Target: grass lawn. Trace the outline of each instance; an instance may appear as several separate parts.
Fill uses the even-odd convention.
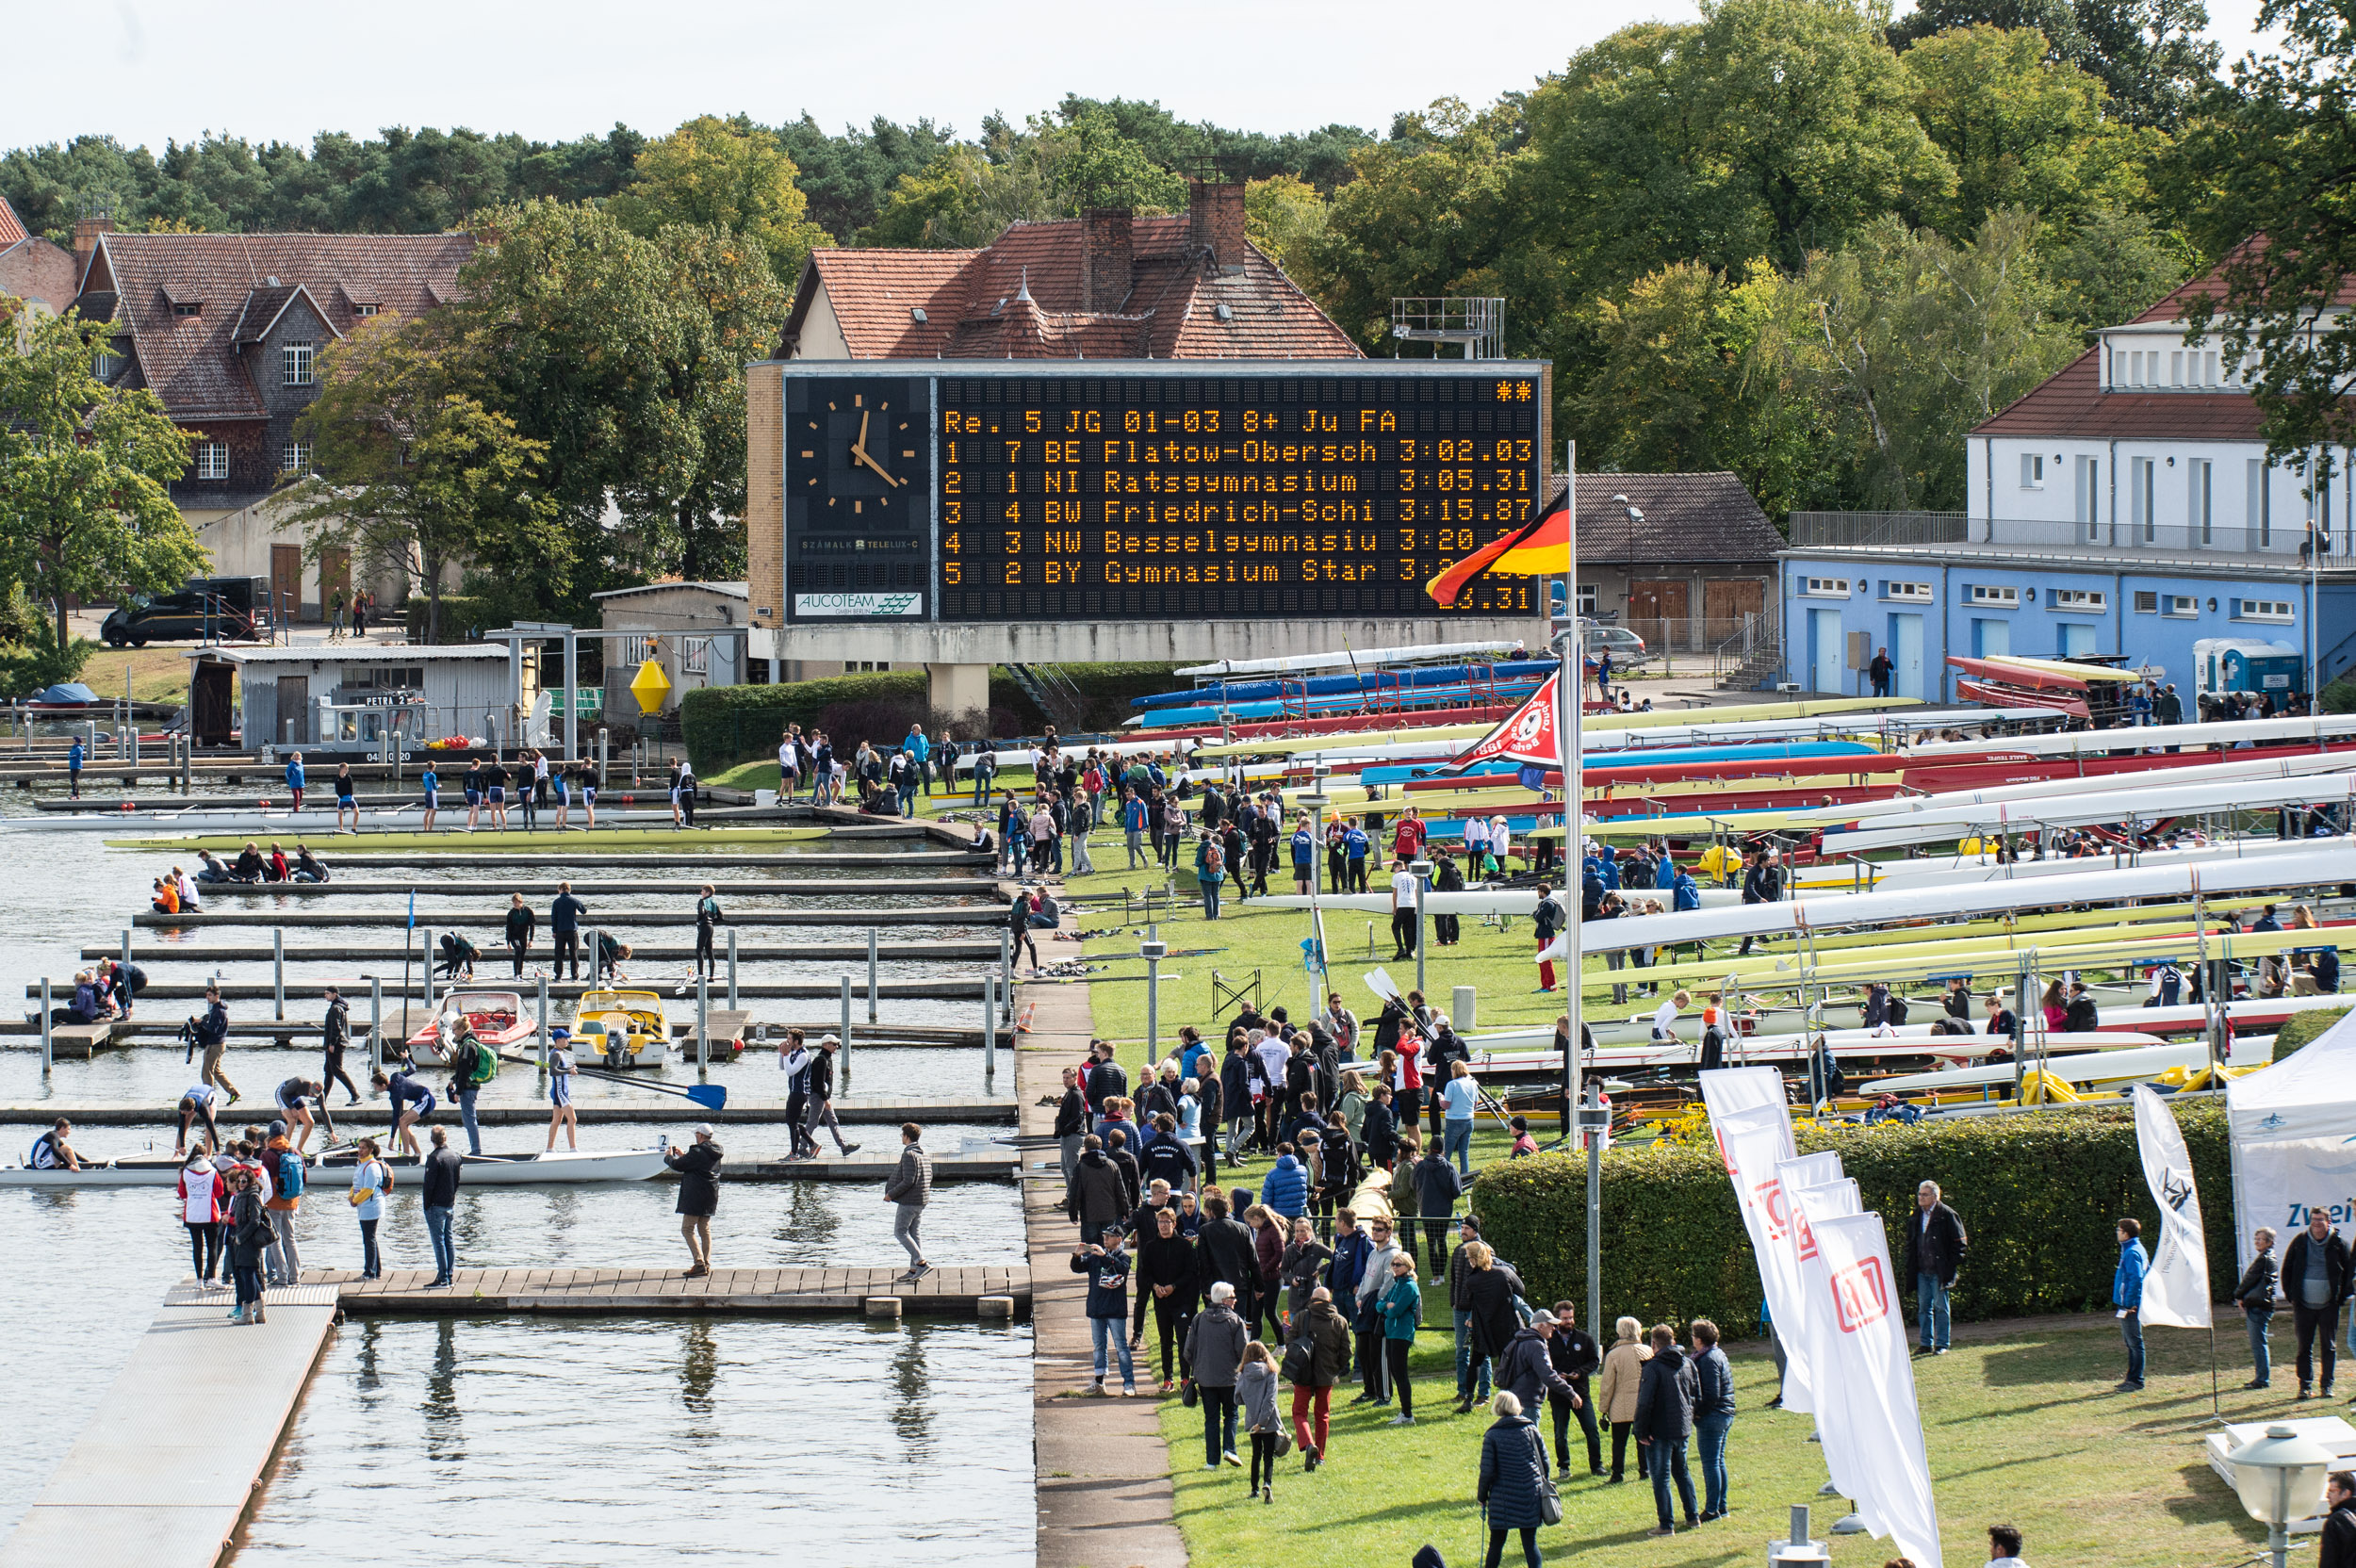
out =
[[[829,830],[820,826],[699,828],[691,833],[673,831],[667,825],[641,827],[501,832],[486,826],[472,835],[464,831],[462,803],[456,809],[461,825],[434,832],[368,832],[337,838],[332,831],[332,821],[252,833],[172,839],[107,840],[108,847],[179,851],[202,848],[235,853],[250,841],[277,834],[283,841],[297,838],[317,839],[330,849],[360,851],[429,850],[437,853],[502,853],[535,848],[576,850],[665,852],[722,845],[753,850],[785,841],[826,838]]]
[[[2124,1355],[2109,1325],[1957,1345],[1948,1356],[1915,1364],[1946,1560],[1958,1568],[1987,1560],[1986,1525],[2009,1522],[2023,1530],[2028,1561],[2144,1568],[2240,1563],[2263,1544],[2263,1534],[2207,1467],[2200,1444],[2210,1426],[2206,1334],[2165,1329],[2149,1331],[2148,1389],[2137,1396],[2113,1393]],[[1429,1541],[1455,1565],[1477,1564],[1485,1541],[1473,1497],[1486,1413],[1452,1415],[1452,1354],[1446,1327],[1420,1336],[1414,1363],[1418,1425],[1396,1429],[1381,1425],[1392,1412],[1338,1407],[1355,1390],[1338,1389],[1328,1463],[1305,1476],[1298,1453],[1282,1462],[1273,1506],[1245,1501],[1244,1470],[1203,1471],[1202,1417],[1170,1397],[1160,1411],[1171,1455],[1178,1520],[1195,1567],[1395,1568]],[[1825,1475],[1808,1416],[1763,1410],[1775,1385],[1773,1363],[1754,1346],[1733,1358],[1739,1412],[1729,1438],[1732,1517],[1656,1541],[1650,1488],[1634,1476],[1620,1487],[1586,1478],[1579,1429],[1570,1429],[1575,1477],[1563,1484],[1564,1523],[1539,1534],[1547,1561],[1592,1560],[1621,1568],[1689,1568],[1763,1561],[1765,1542],[1783,1534],[1791,1503],[1815,1503],[1818,1536],[1838,1517],[1834,1499],[1813,1496]],[[2227,1393],[2223,1408],[2233,1421],[2288,1413],[2287,1391],[2280,1380],[2270,1394]],[[1834,1562],[1877,1566],[1893,1555],[1890,1543],[1859,1537],[1835,1540]],[[2229,1390],[2248,1374],[2236,1334],[2223,1374]],[[2295,1561],[2311,1560],[2313,1539],[2293,1548]],[[1519,1568],[1519,1543],[1509,1540],[1505,1561]]]

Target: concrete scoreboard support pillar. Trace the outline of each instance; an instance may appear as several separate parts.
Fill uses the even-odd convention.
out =
[[[990,705],[989,678],[990,666],[987,664],[926,663],[929,703],[935,712],[945,715],[961,715],[971,712],[986,712]]]

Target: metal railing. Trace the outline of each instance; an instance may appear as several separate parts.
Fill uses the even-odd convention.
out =
[[[1735,616],[1625,616],[1617,623],[1644,638],[1648,655],[1711,656],[1726,642],[1739,638],[1759,626],[1773,626],[1773,611],[1760,611]]]
[[[1771,658],[1779,664],[1781,652],[1776,618],[1772,612],[1746,616],[1742,626],[1715,645],[1711,652],[1713,680],[1722,682],[1745,672],[1771,673],[1758,667],[1760,662]]]
[[[1960,512],[1911,511],[1794,512],[1789,516],[1789,538],[1795,547],[1860,547],[1964,543],[1967,536],[1967,514]]]

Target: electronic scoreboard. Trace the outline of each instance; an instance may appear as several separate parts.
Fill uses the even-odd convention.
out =
[[[1530,579],[1481,577],[1448,609],[1426,595],[1422,584],[1470,549],[1537,517],[1546,502],[1549,390],[1546,366],[1516,361],[1038,362],[790,362],[783,367],[784,566],[788,623],[915,619],[949,623],[1091,620],[1541,615],[1543,586]]]

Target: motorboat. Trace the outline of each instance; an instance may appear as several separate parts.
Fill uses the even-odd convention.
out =
[[[521,993],[515,991],[461,989],[450,991],[437,1006],[436,1016],[409,1038],[405,1044],[412,1060],[422,1066],[447,1066],[445,1044],[457,1019],[463,1017],[478,1039],[496,1053],[502,1053],[529,1041],[536,1032],[536,1020],[527,1011]]]
[[[572,1035],[577,1060],[595,1060],[612,1070],[638,1067],[661,1069],[669,1049],[670,1029],[661,998],[652,990],[600,988],[584,993],[577,1007]]]

